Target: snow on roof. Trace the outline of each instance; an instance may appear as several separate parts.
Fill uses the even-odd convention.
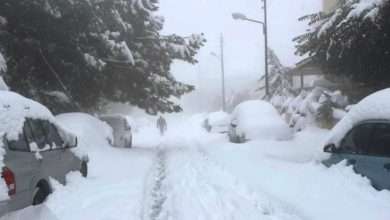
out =
[[[93,145],[93,147],[101,145],[107,145],[109,140],[113,141],[113,131],[111,127],[107,123],[100,120],[88,114],[75,112],[76,113],[67,113],[61,114],[56,116],[56,119],[62,123],[65,126],[70,129],[81,138],[87,141],[87,145]]]
[[[43,119],[51,121],[54,121],[54,118],[50,111],[44,106],[36,102],[26,98],[16,93],[12,92],[4,91],[0,91],[0,137],[6,134],[8,139],[15,140],[17,139],[19,134],[22,132],[24,123],[26,117],[36,119]]]
[[[329,136],[328,143],[332,143],[338,146],[346,134],[358,123],[367,120],[372,120],[381,119],[390,120],[390,88],[371,94],[354,106],[352,108],[347,115],[345,115],[342,119],[330,132]]]
[[[315,87],[321,87],[325,88],[329,87],[336,86],[336,84],[331,82],[323,77],[324,76],[321,76],[311,82],[310,83],[310,87],[314,88]]]
[[[252,100],[250,101],[246,101],[238,105],[233,112],[231,118],[232,118],[232,122],[237,124],[236,130],[238,134],[245,134],[245,137],[249,139],[257,138],[258,137],[270,139],[288,139],[290,136],[290,130],[287,125],[279,114],[277,110],[269,103],[264,101],[258,100]]]
[[[228,125],[230,120],[230,115],[222,111],[217,111],[219,112],[213,112],[208,114],[207,116],[208,124],[212,126]]]
[[[0,167],[4,166],[3,162],[3,158],[5,154],[3,147],[3,143],[2,139],[5,135],[8,140],[16,140],[23,129],[25,118],[40,119],[47,120],[56,125],[61,136],[65,140],[70,144],[74,146],[74,136],[61,126],[57,122],[54,117],[48,109],[44,106],[32,100],[26,98],[16,93],[7,91],[0,91],[0,160]],[[5,185],[4,181],[0,181],[0,201],[8,199],[7,189]]]
[[[56,126],[60,135],[64,141],[70,145],[75,145],[75,135],[58,122],[52,114],[46,107],[39,103],[32,100],[26,98],[16,93],[8,91],[0,91],[0,137],[3,137],[5,135],[8,140],[16,140],[18,136],[23,130],[23,126],[26,118],[47,120]],[[75,152],[74,153],[78,156],[82,157],[83,155]],[[1,157],[0,161],[2,161]]]

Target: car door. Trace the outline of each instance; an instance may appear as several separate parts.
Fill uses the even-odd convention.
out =
[[[18,135],[18,139],[11,139],[5,138],[4,144],[8,152],[5,154],[4,163],[7,167],[11,169],[15,176],[16,181],[16,186],[17,194],[29,194],[31,189],[31,183],[35,176],[39,173],[41,169],[41,165],[36,159],[34,153],[30,152],[30,148],[28,143],[27,135],[29,127],[28,123],[25,121],[23,128],[23,132]],[[17,205],[21,207],[26,206],[30,204],[30,199],[22,199]]]
[[[364,123],[355,127],[349,132],[347,134],[340,144],[339,151],[338,153],[333,153],[331,159],[333,164],[339,162],[343,160],[347,160],[347,164],[353,166],[356,172],[366,176],[370,172],[371,168],[367,163],[367,154],[373,131],[375,127],[375,123]]]
[[[365,170],[361,171],[371,180],[374,187],[380,190],[383,189],[390,189],[390,123],[377,123],[374,130],[367,157],[363,164],[361,165]]]
[[[47,140],[45,132],[42,125],[41,120],[37,119],[28,119],[27,121],[31,130],[33,140],[37,145],[39,153],[42,158],[38,159],[41,164],[42,170],[45,174],[63,183],[65,182],[64,176],[59,165],[60,164],[58,154],[57,152],[52,150]],[[30,141],[30,145],[32,144]]]

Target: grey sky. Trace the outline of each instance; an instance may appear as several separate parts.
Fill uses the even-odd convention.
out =
[[[165,18],[164,34],[175,33],[185,36],[195,33],[204,33],[208,41],[197,56],[199,64],[195,66],[180,62],[175,62],[171,69],[178,80],[195,85],[199,88],[199,77],[204,85],[213,85],[210,91],[220,90],[220,65],[218,59],[210,55],[211,52],[219,53],[219,37],[222,32],[225,39],[225,58],[227,94],[233,90],[237,91],[237,87],[244,86],[247,81],[256,81],[264,72],[264,40],[261,25],[249,22],[233,20],[231,14],[235,12],[241,12],[254,19],[263,21],[262,0],[160,0],[160,9],[158,13]],[[292,38],[304,32],[307,27],[304,22],[298,22],[297,18],[303,15],[321,10],[322,0],[268,0],[269,11],[268,15],[269,23],[269,47],[275,50],[284,65],[291,66],[302,59],[294,55],[294,44]],[[239,83],[240,75],[244,82]]]

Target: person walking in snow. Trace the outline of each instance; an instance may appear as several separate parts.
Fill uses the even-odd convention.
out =
[[[157,128],[161,129],[160,130],[160,134],[163,135],[164,135],[164,133],[167,129],[167,124],[165,119],[160,115],[159,119],[157,121]]]

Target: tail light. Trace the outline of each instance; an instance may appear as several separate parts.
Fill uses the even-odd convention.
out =
[[[3,167],[2,170],[2,174],[1,176],[5,181],[8,188],[8,195],[12,195],[16,194],[15,177],[12,171],[7,167]]]

